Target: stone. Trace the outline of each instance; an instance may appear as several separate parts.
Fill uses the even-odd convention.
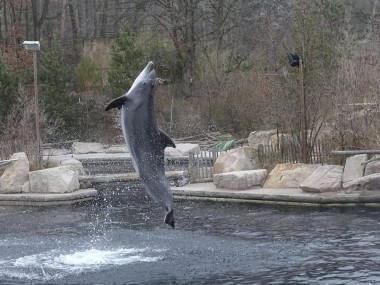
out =
[[[29,172],[30,190],[31,193],[65,193],[72,192],[79,189],[79,179],[77,170],[71,165],[57,167],[35,171]]]
[[[291,136],[293,135],[287,134],[279,134],[279,135],[276,133],[270,137],[269,146],[273,147],[274,148],[282,147],[283,148],[287,148],[291,147],[293,142],[297,140]]]
[[[10,164],[5,170],[0,179],[0,193],[22,193],[22,187],[29,179],[29,167],[30,169],[29,161],[26,154],[23,152],[19,152],[21,153],[16,153],[12,155],[11,159],[15,161]]]
[[[126,145],[112,145],[104,148],[105,153],[124,153],[129,152],[129,151]]]
[[[258,169],[262,168],[257,157],[257,150],[254,149],[248,146],[244,146],[239,148],[233,149],[221,154],[216,160],[214,167],[214,173],[218,174],[223,173],[237,171],[241,171]]]
[[[100,143],[94,143],[78,142],[74,142],[72,145],[72,150],[74,154],[79,154],[98,153],[102,153],[105,151],[104,146]]]
[[[30,184],[29,179],[28,181],[24,183],[22,187],[22,191],[20,192],[25,193],[30,193]]]
[[[380,173],[376,173],[361,177],[347,182],[343,185],[347,192],[349,193],[353,191],[380,191]]]
[[[346,161],[342,178],[343,186],[344,188],[348,188],[344,185],[347,183],[363,176],[364,172],[365,165],[361,164],[368,160],[368,155],[366,154],[359,154],[361,155],[356,155],[348,157]]]
[[[262,131],[257,131],[251,132],[248,138],[248,142],[249,146],[255,149],[259,149],[259,145],[268,146],[271,144],[271,140],[272,136],[277,134],[277,130],[275,128],[274,130]]]
[[[317,168],[321,165],[317,164],[304,164],[300,163],[296,164],[288,163],[279,164],[269,173],[267,178],[263,186],[265,188],[281,189],[282,188],[298,188]]]
[[[192,152],[195,154],[199,154],[200,152],[200,146],[197,144],[184,143],[182,144],[176,144],[176,148],[168,147],[165,150],[165,156],[171,156],[169,157],[176,156],[189,156],[189,153]]]
[[[61,162],[61,166],[67,166],[67,165],[71,166],[77,171],[78,175],[84,175],[85,173],[83,165],[79,160],[73,158],[69,158],[62,161]]]
[[[300,188],[305,192],[318,193],[333,191],[338,191],[342,189],[342,182],[343,166],[335,165],[324,165],[318,167],[305,181],[300,184]]]
[[[73,152],[69,149],[56,149],[50,148],[52,149],[43,149],[43,156],[47,157],[54,156],[60,156],[70,154]]]
[[[257,170],[237,171],[225,173],[217,174],[213,174],[213,181],[214,185],[218,188],[224,188],[238,190],[243,190],[251,188],[257,186],[262,186],[266,178],[267,174],[267,169],[259,169]]]
[[[178,157],[182,156],[182,154],[178,149],[170,147],[166,147],[164,153],[165,157]]]
[[[378,159],[371,162],[370,162],[365,166],[364,175],[365,176],[376,173],[380,173],[380,156],[376,155],[374,158],[374,159]]]

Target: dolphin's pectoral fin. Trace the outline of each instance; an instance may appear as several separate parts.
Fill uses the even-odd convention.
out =
[[[164,222],[169,225],[174,229],[175,228],[175,224],[173,214],[173,210],[172,210],[168,212],[165,217],[165,221]]]
[[[117,98],[110,102],[105,109],[105,111],[107,111],[111,109],[116,108],[121,109],[122,105],[124,104],[127,99],[127,97],[123,95],[123,96]]]
[[[176,146],[174,142],[164,131],[160,130],[159,131],[160,141],[163,148],[170,147],[171,147],[175,148]]]

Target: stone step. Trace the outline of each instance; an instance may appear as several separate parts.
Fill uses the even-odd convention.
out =
[[[113,158],[78,158],[82,163],[85,173],[89,175],[106,174],[118,174],[131,173],[135,172],[132,161],[130,157],[123,157],[117,158],[111,157]],[[172,157],[174,158],[165,158],[165,171],[187,171],[188,167],[188,157],[182,157],[178,158]]]
[[[134,185],[140,184],[140,180],[137,173],[133,172],[134,173],[112,174],[105,174],[87,175],[79,176],[80,188],[86,188],[93,187],[100,184],[111,183],[130,183]],[[183,171],[167,171],[165,174],[168,179],[170,184],[178,187],[186,184],[188,180],[187,177],[187,173]]]

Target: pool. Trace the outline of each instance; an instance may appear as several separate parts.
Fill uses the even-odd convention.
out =
[[[276,206],[221,202],[179,200],[175,202],[176,230],[163,225],[164,213],[138,188],[119,183],[109,183],[99,186],[99,197],[96,201],[79,204],[48,207],[0,207],[0,284],[241,284],[380,284],[380,217],[378,208],[309,208]]]

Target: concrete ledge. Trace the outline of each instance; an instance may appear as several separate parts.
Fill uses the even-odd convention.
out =
[[[70,193],[56,194],[34,193],[7,194],[0,194],[0,205],[5,206],[16,206],[20,205],[37,206],[58,205],[63,204],[71,204],[80,202],[84,201],[93,200],[97,194],[97,190],[90,188],[92,189],[83,189],[75,191]]]
[[[241,191],[222,189],[218,189],[211,183],[200,183],[198,184],[189,184],[182,187],[172,188],[172,191],[176,198],[196,198],[212,200],[221,200],[246,201],[262,203],[288,204],[311,205],[329,205],[333,206],[340,205],[344,206],[363,205],[380,205],[380,192],[362,192],[346,194],[345,192],[323,193],[306,193],[298,188],[277,189],[261,188],[254,188]]]
[[[112,182],[131,182],[138,181],[140,180],[138,174],[134,172],[135,173],[113,174],[105,174],[89,175],[81,176],[79,177],[79,181],[81,184],[88,185],[88,184],[93,185]],[[169,171],[165,172],[166,177],[170,180],[178,180],[183,179],[184,175],[184,171]]]

